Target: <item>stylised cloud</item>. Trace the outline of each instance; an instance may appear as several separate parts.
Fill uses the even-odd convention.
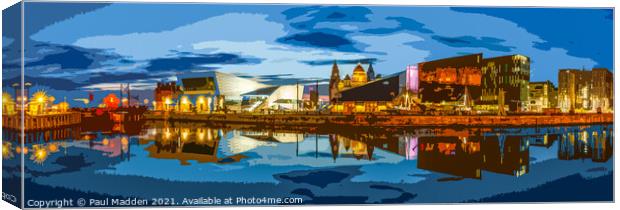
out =
[[[408,64],[454,56],[464,53],[483,53],[485,57],[490,57],[517,53],[529,56],[532,60],[532,80],[557,78],[558,60],[563,65],[589,68],[597,64],[590,56],[576,56],[553,42],[510,19],[476,13],[459,11],[445,7],[321,7],[317,6],[305,7],[263,5],[239,6],[213,6],[221,10],[198,13],[193,6],[170,6],[180,16],[164,23],[165,27],[156,27],[145,33],[148,27],[141,26],[151,22],[153,18],[142,20],[143,24],[131,22],[140,26],[132,32],[130,26],[123,26],[123,32],[114,30],[79,38],[73,43],[85,49],[100,49],[120,55],[121,59],[113,59],[107,63],[118,67],[91,67],[85,72],[119,71],[126,73],[142,73],[155,74],[165,79],[175,72],[198,68],[217,69],[224,72],[234,73],[243,72],[255,77],[277,74],[294,74],[275,78],[287,81],[292,78],[304,79],[329,76],[329,65],[335,60],[342,61],[341,70],[348,72],[355,66],[349,62],[372,58],[376,73],[388,74],[403,70]],[[105,21],[116,13],[130,9],[141,15],[151,17],[157,6],[115,4],[90,13],[60,22],[42,30],[38,34],[42,36],[50,31],[72,28],[70,23],[92,24],[94,20]],[[61,67],[46,70],[65,76]],[[553,9],[540,9],[551,13],[557,11]],[[587,44],[588,40],[575,40]],[[94,62],[104,66],[107,62]]]
[[[433,31],[426,28],[424,24],[410,18],[402,17],[395,17],[391,16],[384,19],[394,21],[398,23],[397,27],[395,27],[387,28],[389,27],[370,28],[360,31],[364,33],[375,34],[387,34],[402,31],[404,30],[414,32],[429,33],[433,33]]]
[[[134,59],[143,60],[166,56],[172,50],[191,52],[196,51],[192,48],[193,44],[208,40],[248,41],[263,40],[272,40],[276,37],[285,36],[283,25],[266,20],[267,15],[261,14],[231,13],[222,15],[213,17],[167,31],[146,33],[133,33],[115,36],[98,36],[81,38],[75,42],[76,45],[84,47],[106,49],[112,49],[117,53],[126,56],[130,56]]]
[[[75,90],[83,85],[76,83],[70,79],[56,78],[40,77],[32,76],[24,75],[24,80],[34,85],[45,86],[57,90]],[[21,77],[15,77],[11,78],[4,79],[3,77],[2,83],[8,86],[9,85],[21,82]]]
[[[144,69],[151,71],[184,71],[193,70],[198,68],[207,69],[207,68],[214,69],[214,67],[209,67],[206,65],[219,64],[256,64],[261,62],[261,60],[256,58],[243,58],[238,55],[227,53],[205,54],[189,53],[181,53],[182,56],[173,57],[169,58],[158,58],[150,60],[148,66]]]
[[[12,42],[13,44],[14,39],[8,37],[2,36],[2,46],[3,48],[9,46]]]
[[[480,37],[480,38],[469,36],[450,37],[438,36],[432,36],[432,38],[446,45],[459,48],[464,47],[476,48],[479,47],[484,48],[495,51],[509,52],[516,47],[514,47],[501,45],[505,40],[495,38],[491,37]]]
[[[337,59],[331,60],[322,60],[304,61],[300,61],[300,62],[308,65],[317,66],[331,65],[335,62],[340,65],[343,64],[355,64],[360,63],[364,64],[375,63],[379,60],[376,58],[363,58],[361,59],[341,60],[335,60]]]
[[[353,44],[350,40],[336,35],[320,32],[312,32],[308,33],[303,33],[295,34],[285,37],[279,39],[280,42],[294,45],[298,46],[309,47],[314,47],[334,49],[349,50],[355,50],[351,45]]]
[[[317,23],[326,21],[333,22],[370,22],[366,15],[372,14],[371,10],[365,7],[338,7],[340,6],[322,7],[311,6],[309,7],[304,7],[288,9],[282,12],[290,22],[291,26],[296,29],[307,30],[313,29]]]

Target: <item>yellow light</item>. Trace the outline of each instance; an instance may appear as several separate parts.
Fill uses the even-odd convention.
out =
[[[168,105],[172,104],[172,102],[170,98],[166,98],[165,100],[165,104]]]
[[[121,144],[125,146],[128,145],[128,139],[126,137],[122,137],[121,140]]]
[[[2,155],[3,159],[8,159],[12,157],[13,157],[13,155],[10,148],[11,146],[11,144],[9,143],[4,143],[2,146]]]
[[[57,144],[53,144],[55,143],[48,145],[48,150],[51,152],[56,152],[58,151],[58,147]]]
[[[35,152],[31,158],[36,163],[41,164],[47,159],[48,155],[48,154],[47,150],[43,147],[39,148],[35,148]]]
[[[188,99],[185,95],[182,99],[182,104],[188,104],[189,102],[188,103]]]
[[[109,144],[109,140],[106,138],[105,137],[102,141],[102,145],[107,146]]]

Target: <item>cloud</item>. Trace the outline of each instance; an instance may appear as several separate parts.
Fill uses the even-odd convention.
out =
[[[446,45],[459,48],[464,47],[478,48],[479,47],[484,48],[495,51],[509,52],[516,47],[514,47],[501,45],[505,40],[495,38],[491,37],[478,37],[480,38],[469,36],[449,37],[439,36],[432,36],[433,39],[438,41]]]
[[[353,69],[357,60],[372,59],[377,73],[388,74],[403,70],[406,65],[429,60],[455,56],[465,53],[484,53],[484,57],[489,57],[519,53],[532,57],[532,81],[557,77],[558,61],[563,65],[589,68],[597,63],[589,57],[581,57],[570,54],[565,48],[554,45],[548,45],[549,41],[513,21],[488,15],[458,11],[445,7],[322,7],[316,6],[304,7],[264,5],[235,6],[216,6],[222,10],[200,13],[191,6],[174,6],[175,21],[166,21],[164,29],[143,32],[147,29],[138,22],[131,21],[138,29],[131,31],[128,26],[124,26],[125,33],[113,30],[78,38],[73,44],[84,49],[95,49],[116,54],[121,58],[95,62],[99,67],[90,67],[84,71],[65,71],[58,67],[44,70],[64,76],[67,72],[89,78],[88,74],[109,71],[117,75],[124,73],[142,73],[155,74],[159,78],[166,79],[177,71],[188,71],[207,68],[230,73],[243,73],[253,76],[294,74],[265,79],[288,81],[299,79],[327,78],[331,69],[328,65],[337,59],[346,73]],[[100,15],[96,20],[107,22],[107,17],[132,8],[136,14],[150,16],[155,6],[130,6],[117,4],[83,15],[88,17]],[[64,28],[67,34],[67,22],[73,23],[92,24],[94,19],[79,16],[57,23],[43,30],[39,34]],[[141,22],[152,23],[152,18]]]
[[[263,40],[273,40],[273,37],[278,37],[286,35],[281,24],[265,20],[268,15],[260,14],[236,13],[231,13],[213,17],[166,31],[143,33],[132,33],[112,36],[108,35],[86,37],[76,40],[75,45],[89,48],[112,49],[117,53],[125,56],[129,56],[134,59],[143,60],[166,56],[172,50],[192,52],[192,44],[208,40],[250,41]]]
[[[298,61],[300,62],[309,65],[316,66],[333,65],[334,62],[337,62],[338,65],[345,64],[355,64],[360,63],[364,64],[375,63],[379,60],[376,58],[362,58],[362,59],[342,60],[333,59],[335,60],[323,60],[303,61]]]
[[[215,69],[214,67],[210,67],[206,65],[219,64],[256,64],[261,62],[261,60],[256,58],[243,58],[238,55],[227,53],[204,54],[190,53],[192,54],[184,53],[180,54],[184,56],[180,56],[167,58],[158,58],[150,60],[148,66],[144,69],[151,71],[185,71],[197,69],[208,69]]]
[[[308,33],[303,33],[295,34],[285,37],[278,39],[279,42],[298,46],[309,47],[315,47],[333,49],[338,49],[346,51],[353,51],[357,50],[352,46],[353,43],[349,40],[340,36],[335,35],[321,32],[312,32]]]
[[[28,82],[34,85],[41,86],[45,86],[57,90],[74,90],[81,86],[81,84],[76,83],[69,79],[41,77],[32,76],[24,75],[24,81]],[[20,83],[22,77],[12,77],[14,78],[3,79],[2,82],[5,86],[11,85],[16,83]]]
[[[390,27],[392,28],[387,27],[371,28],[360,31],[364,33],[375,34],[387,34],[401,31],[405,30],[413,32],[429,33],[433,33],[433,31],[426,28],[424,24],[410,18],[402,17],[397,17],[392,16],[384,18],[387,20],[395,21],[398,23],[397,27]]]
[[[317,23],[324,22],[370,22],[366,15],[372,14],[371,10],[365,7],[353,6],[355,7],[343,7],[337,6],[323,7],[312,6],[308,7],[302,7],[289,9],[282,12],[293,28],[301,30],[309,30],[313,29]]]
[[[13,43],[14,39],[8,37],[2,36],[2,47],[4,48],[8,46],[12,43]]]

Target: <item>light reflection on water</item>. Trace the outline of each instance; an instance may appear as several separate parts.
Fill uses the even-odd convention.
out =
[[[612,157],[613,145],[613,125],[572,126],[535,128],[474,129],[463,130],[441,129],[425,129],[391,132],[368,131],[315,134],[292,130],[265,130],[221,128],[190,124],[184,125],[148,124],[139,135],[132,136],[121,134],[83,132],[76,128],[69,128],[56,131],[27,134],[28,146],[22,149],[14,142],[4,142],[3,147],[3,159],[16,159],[21,152],[28,156],[27,167],[33,169],[44,168],[55,163],[48,163],[49,158],[70,155],[73,150],[84,149],[100,152],[104,157],[115,160],[109,167],[97,169],[97,173],[124,175],[135,175],[181,181],[278,182],[273,175],[298,170],[327,168],[343,166],[359,166],[362,173],[354,177],[352,181],[402,182],[413,183],[423,180],[422,175],[432,173],[444,174],[436,181],[452,181],[466,178],[483,180],[487,172],[515,177],[538,173],[530,170],[530,165],[553,159],[568,160],[590,160],[594,162],[606,162]],[[3,132],[5,139],[15,137],[15,133]]]

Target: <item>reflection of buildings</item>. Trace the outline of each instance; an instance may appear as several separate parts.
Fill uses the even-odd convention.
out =
[[[243,156],[234,156],[223,158],[218,158],[217,153],[219,142],[222,137],[222,131],[218,129],[204,128],[173,128],[167,127],[163,128],[151,129],[147,137],[142,140],[150,141],[154,141],[153,145],[146,148],[150,157],[165,159],[178,159],[182,165],[188,165],[190,160],[194,160],[200,162],[226,163],[238,161]]]
[[[489,171],[499,173],[518,176],[528,173],[529,169],[529,143],[520,136],[506,136],[502,139],[498,136],[485,136],[481,142],[481,148],[483,156],[482,161],[482,168]]]
[[[613,110],[613,75],[609,70],[602,68],[596,68],[591,71],[572,69],[560,69],[558,77],[559,84],[558,91],[558,99],[559,107],[562,112],[585,112],[594,111],[609,112]]]
[[[529,95],[528,110],[534,112],[542,112],[547,109],[557,108],[557,90],[553,84],[548,80],[544,82],[529,82]]]
[[[464,138],[454,137],[420,137],[419,140],[418,168],[456,175],[468,178],[481,178],[481,164],[483,160],[480,150],[480,142],[468,141],[464,141]]]
[[[595,130],[589,130],[585,129],[583,130],[570,130],[562,134],[559,143],[558,158],[563,160],[586,159],[591,159],[597,162],[606,162],[611,157],[613,150],[612,138],[611,134],[607,129]]]

